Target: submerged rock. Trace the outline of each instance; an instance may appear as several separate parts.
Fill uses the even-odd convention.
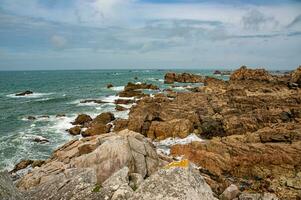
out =
[[[83,100],[79,102],[82,103],[89,103],[102,104],[107,103],[107,102],[100,100],[89,99],[87,100]]]
[[[109,83],[111,84],[107,84],[107,88],[111,88],[114,87],[113,84]]]
[[[19,93],[15,94],[15,96],[24,96],[28,95],[33,94],[33,92],[29,90]]]

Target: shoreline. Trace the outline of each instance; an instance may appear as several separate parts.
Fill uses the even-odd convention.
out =
[[[199,171],[213,191],[212,196],[221,197],[231,184],[236,186],[237,195],[249,195],[249,192],[273,194],[282,199],[291,199],[298,198],[298,191],[301,165],[298,153],[301,148],[300,122],[301,116],[301,97],[300,93],[301,79],[301,66],[291,74],[273,75],[262,69],[249,69],[244,66],[232,73],[229,81],[191,74],[177,74],[167,73],[164,79],[166,84],[170,84],[168,90],[162,91],[153,84],[128,84],[119,94],[124,100],[135,99],[134,104],[129,107],[128,119],[119,120],[107,112],[99,115],[93,119],[86,116],[81,120],[78,116],[72,124],[79,127],[77,133],[85,136],[77,141],[72,140],[55,150],[50,158],[17,181],[17,187],[25,192],[37,188],[44,184],[51,184],[45,180],[41,181],[45,177],[52,179],[56,177],[52,172],[47,170],[50,166],[57,170],[95,168],[98,178],[97,183],[101,183],[123,167],[128,166],[130,171],[143,175],[144,182],[154,173],[163,166],[181,159],[188,159]],[[112,171],[107,168],[107,175],[97,171],[102,163],[98,163],[97,159],[92,162],[88,161],[92,155],[101,148],[110,149],[115,147],[109,146],[101,146],[107,142],[106,136],[113,143],[121,138],[129,138],[132,134],[145,145],[149,140],[157,144],[169,138],[178,138],[184,142],[171,141],[170,146],[170,155],[165,155],[158,152],[154,155],[146,153],[141,153],[152,161],[153,168],[147,172],[142,172],[141,163],[137,164],[137,159],[134,155],[135,166],[128,165],[126,161]],[[205,86],[186,87],[184,92],[176,92],[172,86],[175,82],[181,82],[188,85],[192,83],[201,83]],[[193,138],[185,142],[185,138],[190,137],[192,133],[202,138],[206,138],[206,142]],[[130,143],[131,153],[142,150]],[[159,90],[158,94],[145,94],[144,90]],[[114,161],[113,157],[109,154],[109,150],[106,159]],[[37,176],[41,180],[33,183]],[[157,150],[156,145],[150,148]],[[98,141],[103,139],[104,143]],[[46,174],[41,172],[46,170]],[[285,184],[282,183],[285,178]]]

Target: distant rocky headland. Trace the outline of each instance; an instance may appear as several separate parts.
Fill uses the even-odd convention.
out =
[[[95,118],[83,113],[72,122],[73,127],[67,130],[66,134],[74,134],[77,138],[65,144],[52,153],[48,160],[23,160],[10,172],[0,172],[0,200],[102,200],[213,200],[217,199],[226,200],[297,200],[301,199],[301,66],[290,73],[280,74],[273,74],[263,69],[251,69],[244,66],[232,72],[215,71],[219,75],[229,75],[228,81],[212,77],[207,77],[196,74],[168,72],[163,81],[171,87],[163,90],[155,85],[144,83],[128,83],[118,95],[120,98],[115,100],[116,110],[130,110],[128,119],[119,119],[109,112],[101,113]],[[185,83],[186,91],[175,91],[173,84],[178,82]],[[102,104],[107,102],[89,99],[82,102]],[[31,95],[33,91],[25,91],[15,95]],[[202,83],[196,87],[191,83]],[[152,95],[144,91],[155,91]],[[111,83],[107,87],[114,87]],[[29,119],[35,120],[34,116]]]

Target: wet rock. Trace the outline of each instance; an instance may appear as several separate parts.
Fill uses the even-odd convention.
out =
[[[24,96],[28,95],[33,94],[33,92],[29,90],[19,93],[15,94],[15,96]]]
[[[144,89],[157,90],[159,89],[158,86],[151,84],[144,83],[138,84],[133,83],[129,82],[125,87],[124,91],[125,89],[125,91],[138,90]]]
[[[92,124],[106,124],[114,120],[115,120],[114,114],[110,112],[105,112],[103,113],[102,113],[99,115],[94,119],[93,118]]]
[[[23,196],[22,195],[14,185],[10,178],[8,173],[6,172],[0,172],[0,199],[3,200],[24,200]]]
[[[119,105],[116,105],[115,110],[118,111],[125,111],[129,109]]]
[[[189,83],[200,83],[204,81],[204,77],[201,77],[203,76],[187,73],[185,73],[177,74],[173,72],[168,72],[170,73],[166,73],[164,77],[164,83],[167,84],[173,84],[174,82]]]
[[[108,103],[106,102],[101,100],[97,100],[90,99],[86,100],[83,100],[79,102],[82,103],[90,103],[101,104]]]
[[[36,120],[36,117],[32,116],[28,116],[27,119],[30,120]]]
[[[131,99],[117,99],[116,101],[115,99],[115,104],[125,104],[123,105],[131,104],[135,102],[135,100]]]
[[[16,164],[14,168],[11,172],[12,173],[14,173],[22,169],[25,169],[26,168],[34,162],[33,160],[21,160],[20,162]]]
[[[74,122],[71,124],[76,125],[86,125],[84,124],[88,123],[92,121],[92,119],[89,115],[85,114],[82,114],[78,115]]]
[[[114,87],[113,84],[109,83],[111,84],[107,84],[107,88],[111,88]]]
[[[231,200],[235,198],[239,195],[240,192],[237,186],[233,184],[231,184],[220,196],[220,200]]]
[[[31,165],[33,169],[34,168],[37,167],[41,167],[45,162],[45,160],[34,160]]]
[[[81,126],[75,126],[67,130],[71,135],[79,135],[81,132]]]
[[[56,116],[57,118],[66,117],[66,115],[64,114],[57,114]]]
[[[38,118],[48,118],[46,119],[51,118],[47,115],[40,115],[42,116],[38,116]]]
[[[41,144],[46,143],[50,142],[48,139],[41,136],[37,136],[32,139],[32,141],[39,143],[43,143]]]

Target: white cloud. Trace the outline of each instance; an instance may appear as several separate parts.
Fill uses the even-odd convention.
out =
[[[50,40],[52,45],[57,49],[61,49],[65,48],[67,44],[67,40],[62,36],[58,35],[54,35],[52,36],[51,36]]]

